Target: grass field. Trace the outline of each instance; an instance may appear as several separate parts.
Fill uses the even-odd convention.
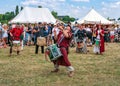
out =
[[[60,71],[57,73],[50,73],[51,70],[53,70],[53,64],[50,62],[45,61],[44,54],[41,54],[40,51],[38,55],[36,55],[34,54],[35,48],[34,46],[25,47],[23,51],[22,50],[19,56],[17,56],[15,52],[11,57],[8,56],[9,52],[9,48],[5,49],[0,49],[0,86],[120,86],[120,44],[112,43],[110,43],[105,46],[106,48],[106,53],[105,51],[104,55],[95,55],[93,52],[93,48],[91,47],[87,48],[91,51],[87,53],[89,54],[81,54],[75,53],[75,48],[71,48],[70,51],[69,58],[72,65],[75,69],[75,75],[71,78],[67,76],[67,71],[65,67],[60,67]]]

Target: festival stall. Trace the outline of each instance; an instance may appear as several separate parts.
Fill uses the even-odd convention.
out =
[[[96,24],[109,25],[113,24],[114,23],[108,20],[102,16],[97,12],[93,9],[91,9],[89,13],[88,11],[88,14],[86,16],[76,22],[80,23],[78,24]]]
[[[36,23],[40,22],[55,23],[56,21],[56,20],[51,13],[48,8],[37,8],[29,7],[25,7],[16,17],[12,19],[9,23]]]

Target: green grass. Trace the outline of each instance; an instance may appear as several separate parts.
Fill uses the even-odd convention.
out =
[[[75,53],[75,48],[71,48],[70,50],[69,59],[72,65],[75,69],[75,75],[71,78],[67,76],[67,72],[68,73],[65,67],[60,67],[60,71],[57,73],[50,73],[50,71],[54,68],[52,63],[50,62],[45,61],[44,54],[41,54],[40,51],[38,55],[36,55],[34,54],[35,50],[35,47],[33,46],[25,47],[23,51],[21,51],[19,56],[18,57],[14,51],[13,54],[10,58],[8,55],[9,55],[9,48],[5,49],[0,49],[0,86],[120,86],[120,44],[112,43],[110,43],[105,46],[106,48],[106,52],[102,55],[95,55],[93,52],[93,48],[91,47],[87,48],[91,51],[87,53],[89,54],[81,54]]]

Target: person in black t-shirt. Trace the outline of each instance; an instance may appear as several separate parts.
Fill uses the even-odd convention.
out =
[[[39,21],[38,28],[38,32],[36,34],[36,38],[35,38],[37,41],[37,37],[45,37],[44,33],[45,31],[45,26],[40,22]],[[40,45],[34,44],[36,45],[35,50],[35,54],[38,54],[39,46]],[[41,46],[41,53],[44,53],[44,46]]]
[[[27,39],[27,45],[30,45],[31,43],[32,36],[31,38],[32,30],[32,25],[30,24],[28,24],[28,27],[26,31]]]
[[[79,30],[77,32],[75,35],[77,38],[76,42],[77,42],[76,52],[82,52],[87,53],[87,48],[85,40],[86,36],[86,30],[83,29],[85,28],[81,25],[78,25]]]
[[[34,46],[37,42],[37,36],[39,29],[38,24],[36,23],[33,28],[32,34],[33,32],[33,36]]]

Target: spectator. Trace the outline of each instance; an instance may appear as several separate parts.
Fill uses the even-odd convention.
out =
[[[2,24],[0,22],[0,39],[2,39],[2,25],[1,27]]]
[[[4,48],[8,47],[7,46],[7,42],[8,34],[8,28],[7,24],[3,24],[2,29],[3,27],[2,31],[3,29],[3,33],[2,36],[4,44]]]
[[[113,29],[113,27],[110,31],[110,38],[112,44],[114,41],[115,33]]]

